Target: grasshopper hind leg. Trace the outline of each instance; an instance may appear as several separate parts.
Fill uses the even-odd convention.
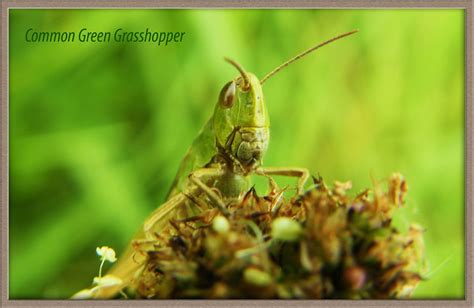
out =
[[[122,280],[122,285],[106,286],[99,288],[95,293],[93,298],[102,299],[114,298],[125,288],[133,285],[136,276],[140,274],[148,259],[147,252],[150,248],[150,245],[153,246],[161,241],[154,232],[161,234],[166,228],[170,219],[178,216],[180,211],[184,211],[187,198],[182,192],[167,201],[155,210],[148,218],[145,222],[142,229],[135,235],[125,252],[120,257],[118,262],[110,270],[106,275],[112,275]]]
[[[221,197],[207,184],[218,178],[224,174],[223,170],[219,168],[203,168],[193,171],[189,176],[189,180],[195,187],[175,195],[155,210],[145,221],[142,228],[134,237],[128,248],[119,261],[108,273],[117,277],[123,281],[122,285],[101,288],[96,293],[94,297],[100,299],[113,298],[126,287],[133,286],[134,281],[146,264],[148,257],[147,251],[154,248],[155,245],[163,242],[165,230],[169,230],[169,220],[175,219],[185,218],[195,212],[196,206],[191,205],[190,195],[198,199],[201,194],[207,195],[211,202],[224,213],[229,213]],[[159,233],[159,237],[155,236]]]

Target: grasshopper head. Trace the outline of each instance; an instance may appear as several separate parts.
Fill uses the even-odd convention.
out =
[[[232,64],[237,67],[241,74],[234,79],[225,84],[220,93],[214,116],[214,130],[218,144],[222,146],[225,150],[226,154],[238,160],[244,169],[249,171],[259,166],[268,146],[269,136],[269,119],[262,91],[262,87],[258,78],[253,73],[247,73],[237,64],[231,60],[227,60]]]
[[[266,75],[260,81],[254,74],[246,72],[237,62],[230,59],[225,60],[231,64],[240,72],[240,75],[226,84],[221,91],[215,111],[213,124],[217,144],[224,150],[224,154],[228,157],[233,158],[233,162],[237,161],[247,172],[252,170],[259,166],[268,146],[269,136],[269,122],[268,115],[262,91],[262,85],[270,78],[292,63],[311,53],[319,48],[342,38],[356,33],[359,30],[354,30],[339,35],[321,43],[291,58],[277,67]]]

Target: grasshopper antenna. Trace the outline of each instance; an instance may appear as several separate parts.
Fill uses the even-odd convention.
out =
[[[266,75],[264,77],[260,82],[261,85],[272,76],[274,75],[293,62],[303,57],[321,47],[342,38],[353,34],[359,31],[360,30],[356,29],[351,31],[337,36],[317,45],[299,54],[285,62],[276,68]]]
[[[229,58],[225,57],[224,56],[224,60],[234,66],[240,73],[244,81],[244,88],[246,89],[249,87],[250,83],[249,79],[245,71],[241,65],[240,65],[235,61]]]

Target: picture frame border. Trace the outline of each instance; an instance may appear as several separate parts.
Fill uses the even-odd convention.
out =
[[[214,1],[196,0],[117,1],[100,1],[80,0],[74,1],[58,0],[18,1],[2,1],[1,8],[1,119],[1,164],[0,168],[1,178],[1,296],[1,306],[6,307],[29,307],[33,306],[60,307],[105,307],[109,306],[122,307],[145,307],[154,306],[177,307],[219,307],[223,306],[236,307],[297,307],[320,306],[336,307],[363,306],[392,307],[396,306],[413,307],[473,307],[473,225],[474,221],[473,212],[473,109],[472,93],[474,88],[472,59],[474,53],[472,44],[473,12],[474,4],[472,0],[462,1],[414,0],[410,1],[386,0],[371,1],[367,0],[296,0],[292,1],[274,0],[259,1],[255,0],[218,0]],[[9,78],[9,10],[14,9],[88,9],[100,9],[227,9],[244,8],[275,9],[426,9],[456,8],[465,10],[465,129],[464,134],[465,142],[464,161],[465,194],[465,298],[458,300],[420,300],[416,299],[404,300],[132,300],[13,300],[9,299],[8,277],[9,267],[8,232],[9,188],[8,184],[9,174],[9,128],[8,124]]]

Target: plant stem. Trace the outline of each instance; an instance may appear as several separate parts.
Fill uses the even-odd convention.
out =
[[[99,270],[99,278],[103,277],[102,276],[102,269],[103,265],[105,262],[105,258],[102,258],[102,259]]]

